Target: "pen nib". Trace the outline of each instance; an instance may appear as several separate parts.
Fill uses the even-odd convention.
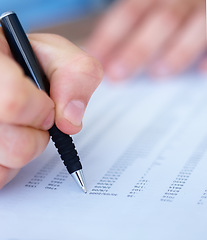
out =
[[[78,170],[78,171],[73,172],[71,175],[76,182],[82,189],[86,194],[87,192],[87,191],[84,181],[83,173],[82,170]]]

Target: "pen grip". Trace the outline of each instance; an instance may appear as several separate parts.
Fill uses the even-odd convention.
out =
[[[67,169],[70,174],[78,170],[82,169],[82,168],[79,157],[72,139],[69,135],[65,134],[58,129],[55,124],[54,124],[52,128],[49,131],[51,137],[60,155],[63,162]]]

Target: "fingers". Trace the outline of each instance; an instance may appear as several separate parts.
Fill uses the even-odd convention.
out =
[[[0,187],[7,183],[17,172],[16,171],[43,152],[49,140],[49,135],[47,131],[42,131],[49,129],[53,124],[55,115],[57,125],[62,131],[72,134],[78,132],[82,126],[82,118],[87,104],[93,92],[100,82],[103,74],[101,66],[95,59],[90,57],[67,40],[58,36],[44,35],[32,35],[32,44],[37,55],[51,84],[51,98],[37,88],[23,73],[20,67],[12,58],[7,44],[4,39],[0,34],[0,41],[2,44],[0,47],[0,70],[1,74],[0,83],[1,85],[0,92],[0,172],[1,176],[0,181]],[[5,44],[5,50],[1,49]],[[55,113],[54,106],[57,108]]]
[[[12,124],[29,126],[42,129],[47,129],[52,126],[54,119],[54,103],[44,92],[39,90],[23,73],[23,72],[20,68],[10,57],[0,53],[0,70],[1,74],[0,83],[1,86],[0,91],[0,121]]]
[[[71,134],[79,131],[82,125],[81,121],[87,104],[93,92],[100,82],[103,74],[100,65],[95,59],[90,57],[67,40],[57,36],[45,35],[33,35],[32,43],[38,57],[51,84],[51,98],[37,88],[25,75],[17,63],[13,60],[7,44],[4,38],[0,34],[0,43],[3,43],[0,47],[0,69],[1,75],[0,82],[1,86],[0,91],[0,182],[0,188],[8,182],[17,172],[20,168],[39,155],[45,148],[49,140],[49,135],[47,131],[42,131],[48,129],[53,125],[55,112],[54,105],[56,106],[56,120],[57,126],[67,133]],[[5,49],[1,49],[4,44]]]
[[[136,71],[141,69],[144,67],[155,57],[166,42],[173,34],[178,27],[181,21],[182,21],[182,17],[174,16],[171,11],[164,8],[158,8],[156,11],[154,10],[141,25],[138,26],[125,42],[120,49],[117,50],[108,62],[106,66],[106,72],[111,79],[120,79],[128,77]]]
[[[0,189],[10,181],[14,178],[19,171],[19,169],[35,158],[43,152],[49,140],[49,135],[47,131],[37,130],[33,128],[13,125],[1,123],[0,126]]]
[[[19,127],[12,125],[4,124],[0,124],[0,189],[2,188],[16,176],[20,169],[22,167],[41,153],[42,153],[48,142],[49,136],[48,132],[32,129],[34,128],[23,127]]]
[[[0,83],[1,86],[0,91],[0,189],[6,184],[16,175],[20,168],[39,155],[45,148],[49,140],[49,135],[47,131],[42,131],[50,128],[54,122],[54,103],[44,92],[39,90],[31,81],[31,80],[24,75],[23,71],[17,63],[13,60],[7,43],[1,32],[0,35],[0,70],[1,74]]]
[[[149,9],[153,8],[158,1],[150,0],[144,0],[146,1],[138,0],[122,0],[115,3],[105,15],[101,21],[95,29],[87,44],[87,49],[104,64],[107,59],[112,51],[114,51],[116,47],[124,41],[124,40],[130,33],[137,23],[141,21],[142,17],[146,14]]]
[[[193,14],[181,31],[168,47],[164,53],[154,65],[151,70],[151,74],[158,76],[164,76],[173,74],[177,74],[185,70],[195,62],[201,54],[206,48],[205,25],[205,12],[200,10]]]
[[[42,153],[46,146],[49,140],[49,135],[47,131],[38,130],[33,128],[28,127],[18,126],[2,123],[0,125],[0,165],[7,168],[18,169],[24,166],[30,161]]]
[[[95,59],[89,56],[64,38],[54,35],[48,35],[44,34],[40,35],[31,35],[30,37],[32,45],[39,59],[50,82],[51,89],[49,94],[54,101],[56,106],[56,115],[55,120],[58,127],[64,132],[68,134],[73,134],[79,132],[82,126],[82,120],[86,107],[91,96],[101,81],[103,74],[101,66]]]
[[[177,39],[180,34],[180,30],[185,22],[191,21],[191,15],[199,8],[204,10],[205,6],[205,0],[185,0],[181,1],[177,0],[166,0],[146,1],[132,0],[126,1],[122,0],[117,2],[105,16],[101,22],[96,28],[89,41],[88,48],[91,53],[100,58],[103,63],[106,74],[112,79],[120,79],[129,77],[131,75],[149,67],[149,63],[161,53],[165,54],[165,47],[170,45],[168,44],[176,39]],[[194,61],[196,56],[192,53],[190,61]],[[196,40],[193,45],[199,45]],[[199,52],[200,46],[195,47]]]

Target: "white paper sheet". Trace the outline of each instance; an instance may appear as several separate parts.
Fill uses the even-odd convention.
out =
[[[81,158],[88,190],[87,195],[82,192],[67,173],[51,142],[46,151],[38,158],[24,168],[17,177],[0,192],[0,240],[7,240],[69,240],[149,240],[153,239],[184,240],[207,240],[207,83],[204,77],[193,74],[189,74],[173,80],[158,82],[144,78],[124,84],[114,85],[103,82],[94,95],[87,109],[82,132],[73,137]]]

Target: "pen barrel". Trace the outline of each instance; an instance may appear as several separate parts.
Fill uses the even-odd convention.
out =
[[[35,55],[28,39],[15,13],[11,12],[3,14],[0,19],[3,30],[11,51],[14,58],[20,65],[23,69],[25,73],[35,84],[38,88],[45,91],[49,96],[49,89],[50,91],[49,83],[39,62]],[[79,157],[72,139],[69,135],[65,134],[58,129],[55,124],[49,131],[51,137],[60,155],[63,162],[67,169],[70,174],[81,169],[82,169]]]
[[[60,155],[63,162],[67,169],[70,174],[78,170],[82,169],[82,165],[81,165],[79,157],[72,139],[69,135],[65,134],[59,130],[56,126],[57,125],[53,125],[53,126],[49,131],[49,132],[54,143]]]
[[[12,12],[8,12],[3,16],[1,16],[1,23],[3,31],[8,43],[11,50],[11,52],[14,58],[19,64],[23,69],[25,73],[35,84],[38,88],[45,91],[49,96],[49,83],[39,62],[34,53],[30,43],[28,39],[16,14]]]

